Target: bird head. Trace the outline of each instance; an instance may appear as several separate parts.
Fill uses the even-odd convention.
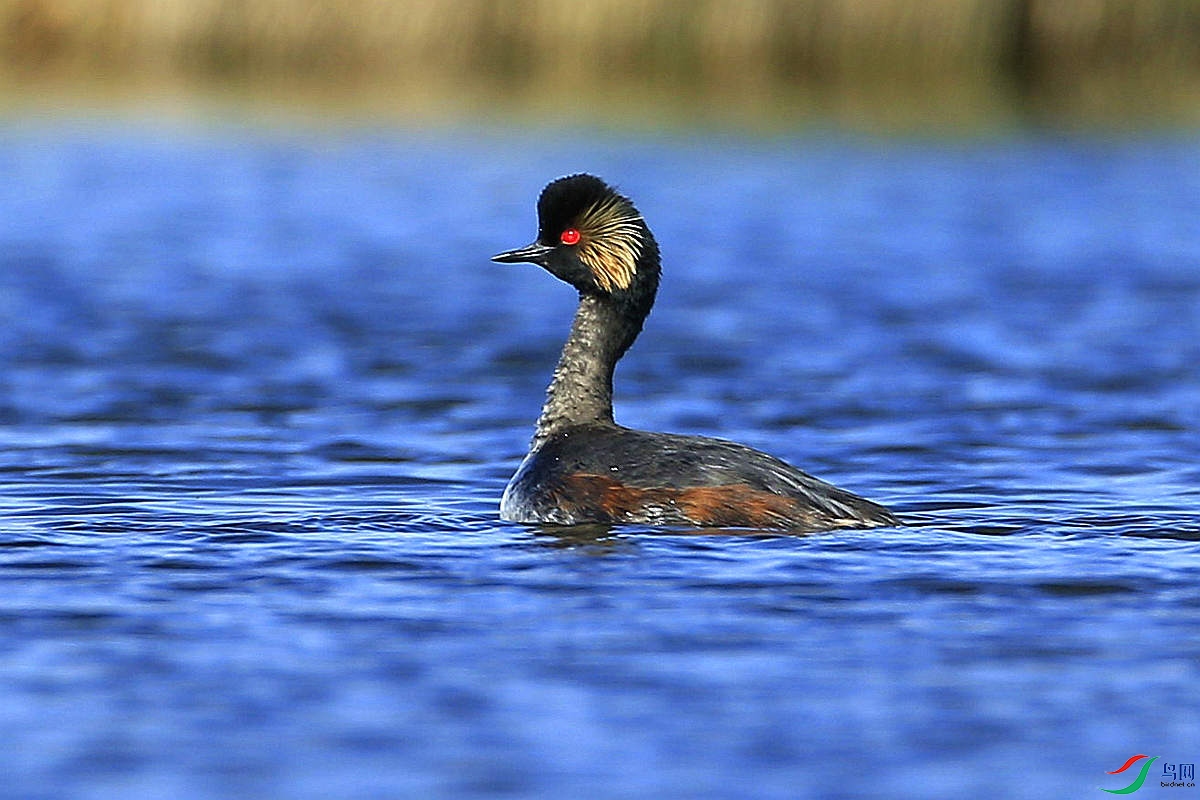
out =
[[[596,176],[578,174],[555,180],[546,186],[538,200],[538,236],[530,245],[494,255],[492,261],[507,263],[527,262],[537,264],[584,294],[605,295],[620,299],[648,292],[652,303],[660,269],[658,248],[653,236],[633,203]]]

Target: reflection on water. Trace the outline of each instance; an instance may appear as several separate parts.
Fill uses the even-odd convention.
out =
[[[18,797],[449,796],[1030,797],[1086,795],[1134,751],[1194,761],[1198,618],[1200,278],[1200,184],[1193,141],[1013,141],[951,147],[772,141],[372,134],[318,139],[242,130],[169,137],[149,130],[11,128],[0,138],[0,424],[0,632],[7,791]],[[893,507],[911,523],[905,529],[794,537],[628,528],[532,529],[498,522],[496,500],[524,450],[574,303],[570,290],[531,267],[491,265],[486,256],[533,232],[532,198],[548,178],[582,168],[609,177],[637,200],[664,247],[665,283],[644,335],[618,370],[617,418],[638,427],[726,436],[762,448]]]

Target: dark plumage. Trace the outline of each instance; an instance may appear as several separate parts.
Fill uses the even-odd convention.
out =
[[[732,442],[705,437],[636,431],[614,424],[612,410],[612,381],[615,365],[636,338],[654,302],[661,272],[658,244],[633,204],[598,178],[581,174],[558,179],[547,186],[538,200],[539,234],[531,245],[494,256],[496,262],[533,262],[579,290],[579,307],[537,423],[531,449],[507,487],[501,502],[501,517],[508,521],[552,524],[621,523],[785,529],[801,531],[900,524],[886,508],[817,479],[772,456]]]

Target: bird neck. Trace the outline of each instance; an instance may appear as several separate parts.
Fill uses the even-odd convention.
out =
[[[613,374],[617,362],[639,334],[648,309],[643,310],[620,303],[610,297],[581,294],[578,308],[547,393],[547,397],[537,424],[533,442],[534,449],[563,428],[586,423],[613,423],[612,392]]]

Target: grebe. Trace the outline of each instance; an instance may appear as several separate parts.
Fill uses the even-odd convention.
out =
[[[898,520],[885,508],[813,477],[776,458],[743,445],[715,438],[638,431],[616,425],[612,413],[612,382],[615,365],[636,339],[655,299],[661,272],[658,244],[634,204],[594,175],[578,174],[552,181],[538,197],[538,236],[532,244],[492,256],[493,262],[537,264],[579,291],[579,305],[535,428],[530,450],[503,493],[499,515],[506,521],[563,525],[594,523],[633,523],[698,527],[735,527],[805,531],[899,525]]]

